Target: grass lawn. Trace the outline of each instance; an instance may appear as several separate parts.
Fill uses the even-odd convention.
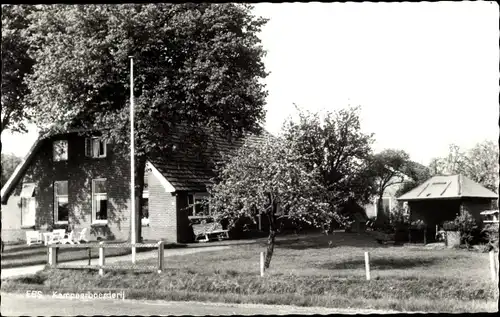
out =
[[[259,275],[259,252],[265,251],[265,241],[256,244],[235,246],[228,250],[169,257],[165,258],[165,270],[162,274],[133,271],[108,271],[102,278],[93,270],[45,270],[33,276],[3,281],[2,290],[11,291],[26,289],[86,291],[91,290],[125,290],[127,298],[140,298],[174,300],[193,300],[246,303],[281,304],[345,308],[386,309],[405,311],[448,312],[464,312],[497,311],[498,299],[498,286],[490,282],[488,254],[459,250],[433,250],[421,248],[398,246],[380,246],[367,236],[347,233],[337,233],[329,236],[291,236],[278,240],[270,268],[262,279]],[[364,251],[369,251],[371,256],[371,281],[365,281]],[[145,265],[155,265],[154,259],[141,262]],[[68,289],[67,285],[76,285]]]
[[[33,265],[47,264],[47,247],[39,245],[29,246],[23,245],[7,247],[1,257],[1,268],[3,269]],[[64,262],[88,259],[88,249],[60,249],[58,255],[58,262]],[[106,256],[117,256],[131,254],[131,248],[110,248],[106,250]],[[91,258],[94,259],[99,257],[98,250],[97,248],[91,248]],[[166,244],[164,248],[181,247],[185,245],[171,244]],[[146,249],[138,248],[136,252],[144,252],[152,250],[151,248]]]

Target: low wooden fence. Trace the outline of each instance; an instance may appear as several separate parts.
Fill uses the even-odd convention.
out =
[[[48,265],[53,268],[76,269],[98,269],[101,276],[104,275],[104,269],[120,269],[143,270],[155,270],[159,273],[163,272],[164,264],[164,241],[159,241],[158,243],[152,244],[144,244],[138,243],[134,244],[128,243],[121,243],[117,244],[100,242],[101,243],[75,244],[52,244],[47,247]],[[127,266],[119,265],[105,265],[105,249],[114,248],[131,248],[134,246],[137,248],[145,248],[158,249],[157,265],[153,266],[148,266],[132,264]],[[88,265],[73,265],[69,264],[61,265],[58,262],[58,249],[88,249]],[[95,248],[99,249],[98,265],[91,265],[91,249]]]

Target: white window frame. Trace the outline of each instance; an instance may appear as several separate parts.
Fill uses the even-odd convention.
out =
[[[62,180],[60,181],[55,181],[53,186],[54,192],[54,208],[53,206],[54,222],[56,224],[68,224],[68,221],[59,221],[58,218],[58,207],[57,198],[66,198],[68,205],[69,203],[69,182],[66,180]],[[56,187],[56,183],[62,183],[65,182],[67,183],[68,193],[67,195],[58,195],[57,192]]]
[[[189,206],[189,196],[193,196],[193,206],[190,207],[192,215],[188,216],[188,218],[193,219],[199,219],[210,218],[212,215],[210,207],[210,205],[206,206],[208,207],[208,215],[196,215],[195,212],[195,206],[196,200],[205,199],[209,197],[209,193],[188,193],[187,197],[188,208]]]
[[[105,140],[103,138],[99,137],[87,137],[85,140],[85,154],[87,157],[96,158],[105,158],[107,155],[107,144]],[[104,152],[103,154],[99,154],[100,144],[102,143],[103,145]],[[97,145],[97,155],[95,150]]]
[[[68,140],[54,140],[52,145],[53,153],[53,161],[67,161],[68,159]],[[62,155],[58,153],[59,149],[64,149],[64,151]]]
[[[24,197],[21,197],[21,227],[32,227],[36,225],[36,200],[34,196],[32,194],[32,196],[28,198]],[[35,214],[33,218],[33,223],[27,223],[29,224],[24,223],[23,210],[30,207],[30,202],[35,204],[34,205],[34,212]],[[28,183],[23,183],[23,185],[32,185],[36,187],[36,183],[32,182]]]
[[[96,219],[96,208],[95,199],[96,195],[105,195],[108,206],[109,208],[109,205],[107,184],[106,182],[106,194],[101,194],[103,193],[96,194],[95,191],[95,181],[103,181],[107,182],[107,178],[94,178],[96,179],[92,179],[92,185],[91,183],[92,189],[91,197],[92,201],[92,224],[106,224],[108,223],[108,219]],[[108,209],[107,212],[109,211]]]

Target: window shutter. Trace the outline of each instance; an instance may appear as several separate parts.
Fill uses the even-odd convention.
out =
[[[102,139],[99,139],[98,143],[99,145],[99,155],[97,155],[101,157],[106,156],[105,143],[106,142]]]
[[[88,157],[92,157],[92,151],[91,140],[90,138],[86,138],[85,141],[85,155]]]

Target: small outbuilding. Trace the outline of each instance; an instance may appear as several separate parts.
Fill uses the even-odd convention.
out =
[[[434,241],[436,236],[436,228],[441,226],[446,221],[453,220],[462,209],[470,212],[480,226],[482,226],[484,218],[481,214],[484,210],[492,209],[494,201],[498,199],[498,194],[497,194],[463,175],[459,174],[457,175],[435,176],[429,179],[425,182],[412,190],[397,198],[400,201],[404,201],[408,202],[410,222],[421,220],[426,224],[427,230],[427,241]]]

